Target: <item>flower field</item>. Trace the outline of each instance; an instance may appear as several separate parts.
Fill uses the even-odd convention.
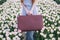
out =
[[[38,13],[43,15],[43,19],[44,23],[42,24],[44,24],[44,28],[42,30],[38,31],[35,32],[34,37],[35,40],[60,40],[60,5],[55,2],[56,1],[50,0],[39,0],[37,4],[36,4],[38,8],[37,11],[38,9]],[[21,34],[19,30],[18,32],[17,21],[17,16],[20,15],[21,15],[21,11],[22,7],[20,1],[20,0],[15,1],[9,0],[8,0],[1,5],[0,6],[0,40],[22,40],[23,39],[22,34],[22,32]]]

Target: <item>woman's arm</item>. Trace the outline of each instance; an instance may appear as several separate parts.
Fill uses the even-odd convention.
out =
[[[28,9],[25,7],[23,3],[22,4],[22,5],[24,8],[27,14],[29,13]]]
[[[21,0],[21,5],[23,6],[27,13],[28,15],[29,12],[26,7],[25,8],[23,1],[25,0]]]
[[[32,7],[30,11],[32,12],[35,6],[38,1],[39,0],[34,0]]]

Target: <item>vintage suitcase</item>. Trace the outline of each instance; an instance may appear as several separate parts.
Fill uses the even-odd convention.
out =
[[[26,16],[18,16],[17,18],[18,24],[17,22],[18,28],[19,29],[23,31],[32,31],[41,30],[43,27],[43,16],[41,15],[30,15]]]

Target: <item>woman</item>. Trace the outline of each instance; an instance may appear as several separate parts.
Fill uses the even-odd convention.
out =
[[[32,15],[30,14],[34,15],[37,15],[36,5],[35,4],[37,0],[21,0],[21,4],[23,7],[22,11],[22,15],[26,16],[27,15]],[[35,31],[27,31],[26,36],[26,40],[34,40],[33,36],[34,32]]]

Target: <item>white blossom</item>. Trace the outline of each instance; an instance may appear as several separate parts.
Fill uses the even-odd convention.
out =
[[[6,40],[6,38],[2,38],[2,40]]]
[[[58,37],[58,40],[60,40],[60,37]]]
[[[13,40],[16,40],[15,36],[14,38],[13,36]]]
[[[40,35],[41,35],[45,38],[46,38],[46,34],[40,33]]]
[[[58,28],[60,32],[60,25]]]
[[[55,32],[53,31],[55,30],[51,29],[51,33]]]
[[[9,36],[9,32],[7,30],[6,32],[6,37],[8,37]]]
[[[20,33],[17,35],[22,36],[22,34]]]
[[[60,21],[59,19],[59,23],[60,25]]]
[[[49,39],[44,39],[47,40]]]
[[[57,40],[54,38],[52,38],[52,40]]]
[[[45,32],[44,31],[46,27],[43,27],[41,31],[41,32]]]
[[[0,35],[0,38],[3,38],[3,35]]]
[[[53,36],[53,34],[49,34],[49,37],[52,38]]]
[[[2,40],[6,40],[7,37],[7,40],[11,40],[10,37],[7,36],[14,34],[15,35],[15,37],[13,37],[13,40],[20,40],[20,38],[18,36],[22,36],[21,30],[18,30],[16,28],[18,28],[18,26],[17,26],[17,17],[19,13],[19,15],[22,15],[21,11],[22,12],[21,8],[22,9],[21,3],[20,3],[20,0],[8,0],[4,3],[2,5],[0,5],[0,10],[2,10],[3,9],[3,11],[0,13],[0,22],[2,22],[0,29],[2,29],[2,30],[0,30],[0,33],[4,32],[3,33],[7,33],[5,34],[6,38],[3,38],[3,35],[0,35],[1,38],[2,38]],[[45,26],[42,29],[40,35],[43,36],[44,38],[46,38],[45,40],[48,40],[48,39],[46,38],[47,34],[45,34],[43,33],[45,29],[49,32],[52,32],[50,33],[49,36],[51,38],[51,40],[55,40],[55,38],[53,37],[54,34],[50,34],[52,33],[58,29],[57,34],[60,34],[60,27],[57,27],[55,25],[58,25],[58,23],[60,24],[60,16],[58,16],[58,13],[60,13],[60,6],[55,2],[53,0],[39,0],[37,5],[38,5],[38,9],[37,9],[39,14],[38,15],[42,14],[43,16],[46,16],[46,19],[48,19],[50,22],[53,22],[53,24],[50,24],[50,23],[49,24],[47,20],[45,20],[45,18],[43,18],[43,21],[44,21],[43,25],[49,26],[50,25],[51,27],[45,27]],[[14,27],[15,28],[13,32],[10,32],[10,26]],[[8,22],[8,24],[4,24],[5,23],[5,21],[7,21]],[[10,21],[9,20],[5,20],[9,18],[10,19]],[[58,40],[60,40],[60,38],[58,37]],[[13,17],[16,16],[16,18]],[[56,22],[58,20],[58,23]],[[19,34],[16,36],[16,34]],[[46,24],[47,22],[48,24]],[[7,28],[6,30],[5,28]],[[42,11],[42,10],[44,10]],[[51,18],[53,18],[51,19]],[[1,0],[0,0],[1,1]],[[14,12],[14,13],[13,13]],[[9,22],[8,21],[9,21]],[[13,24],[12,24],[13,23]],[[37,31],[38,32],[38,31]],[[50,40],[50,39],[49,40]]]
[[[60,34],[59,30],[58,32],[57,30],[57,34]]]
[[[7,37],[7,40],[11,40],[11,38],[9,37]]]

